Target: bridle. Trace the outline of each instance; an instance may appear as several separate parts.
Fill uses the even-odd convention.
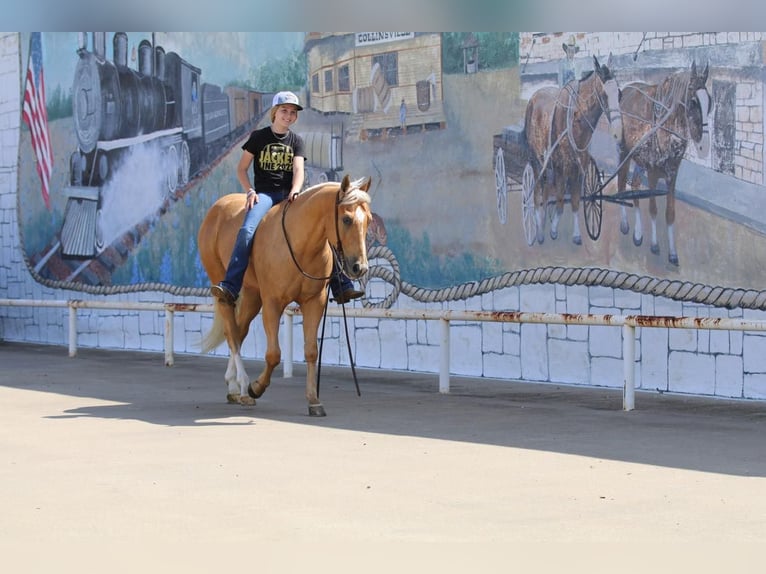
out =
[[[340,236],[339,229],[338,207],[341,202],[341,189],[339,188],[336,195],[335,208],[335,226],[337,246],[330,244],[331,249],[338,269],[348,273],[345,260],[342,243]],[[286,215],[290,202],[288,201],[283,208],[281,222],[284,236],[289,252],[294,263],[302,275],[310,279],[318,280],[322,281],[331,279],[333,274],[323,277],[318,277],[310,274],[305,271],[298,261],[291,244],[287,231],[285,221]]]

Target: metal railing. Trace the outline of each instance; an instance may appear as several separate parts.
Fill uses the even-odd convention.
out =
[[[635,409],[635,331],[637,327],[658,328],[753,331],[766,331],[766,321],[724,318],[635,315],[546,313],[506,311],[454,311],[450,310],[434,311],[403,309],[385,309],[354,307],[349,308],[329,307],[326,315],[338,317],[408,320],[436,320],[441,324],[439,379],[439,393],[450,393],[450,329],[452,321],[475,322],[500,322],[621,327],[622,334],[623,376],[623,410],[629,411]],[[68,343],[70,357],[75,357],[77,350],[77,309],[104,309],[150,311],[165,311],[164,349],[166,366],[173,366],[174,316],[176,312],[214,312],[213,304],[160,303],[113,301],[0,299],[0,306],[27,307],[56,307],[69,309]],[[285,341],[283,355],[284,377],[293,377],[293,352],[294,316],[302,314],[298,306],[290,306],[285,311]]]

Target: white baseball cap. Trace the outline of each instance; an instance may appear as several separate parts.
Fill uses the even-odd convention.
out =
[[[291,104],[296,106],[298,110],[303,110],[303,107],[300,105],[298,97],[292,92],[288,91],[283,91],[276,93],[273,99],[272,107],[285,104]]]

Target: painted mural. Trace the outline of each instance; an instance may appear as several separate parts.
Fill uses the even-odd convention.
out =
[[[198,260],[197,231],[206,211],[219,196],[239,190],[234,169],[249,131],[267,124],[272,94],[285,88],[297,92],[305,108],[294,128],[306,141],[307,184],[371,175],[374,219],[367,238],[371,269],[361,286],[367,289],[366,306],[390,306],[403,294],[423,302],[458,300],[526,282],[601,285],[725,307],[766,308],[759,274],[766,261],[766,225],[763,171],[763,53],[761,35],[713,33],[380,33],[45,33],[22,34],[24,107],[19,160],[19,235],[30,272],[44,285],[101,294],[147,290],[207,296],[207,278]]]

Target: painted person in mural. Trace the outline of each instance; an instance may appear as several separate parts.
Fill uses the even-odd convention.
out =
[[[298,112],[303,109],[294,93],[282,90],[274,96],[270,113],[271,125],[254,131],[242,147],[243,152],[237,167],[237,178],[246,194],[246,215],[235,242],[224,280],[210,288],[212,295],[220,300],[233,305],[238,297],[249,261],[249,257],[256,228],[263,217],[271,207],[286,199],[290,203],[299,197],[304,181],[304,143],[301,137],[289,128],[298,120]],[[334,299],[341,304],[364,295],[363,291],[355,290],[349,277],[338,271],[334,264],[330,286]],[[249,175],[251,165],[253,169],[252,184]]]

